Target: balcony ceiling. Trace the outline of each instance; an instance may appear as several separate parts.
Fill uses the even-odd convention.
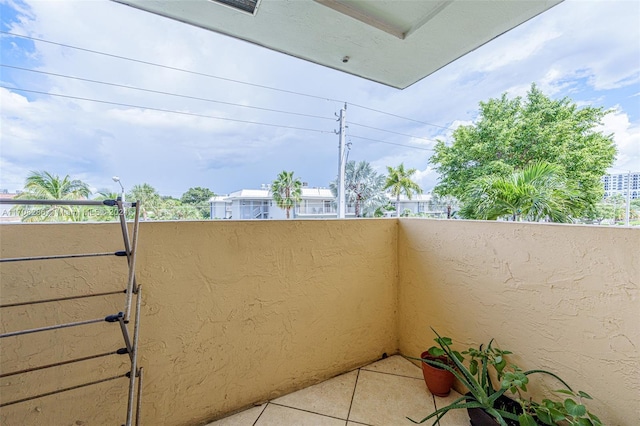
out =
[[[256,44],[277,51],[400,89],[405,88],[491,40],[561,2],[562,0],[296,0],[114,0],[140,9]]]

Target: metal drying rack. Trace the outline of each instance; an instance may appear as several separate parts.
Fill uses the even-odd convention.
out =
[[[21,205],[59,205],[82,206],[99,206],[117,208],[125,250],[112,252],[70,254],[8,258],[0,258],[0,263],[110,256],[126,257],[128,265],[128,278],[126,288],[122,291],[115,291],[13,303],[0,303],[0,309],[4,308],[73,300],[125,293],[125,302],[123,311],[103,317],[36,328],[14,331],[0,334],[0,339],[15,336],[29,335],[29,334],[102,322],[119,323],[125,347],[112,351],[0,374],[0,378],[18,375],[34,371],[47,369],[113,355],[128,355],[130,360],[130,370],[122,374],[11,401],[0,401],[0,407],[3,407],[126,377],[129,379],[127,413],[125,426],[139,425],[142,394],[143,368],[137,365],[141,299],[142,299],[141,286],[137,284],[135,274],[136,256],[138,237],[140,202],[126,203],[119,198],[115,200],[94,201],[90,200],[22,200],[18,199],[0,200],[0,204]],[[125,214],[125,208],[135,208],[135,216],[131,238],[130,240]],[[132,339],[129,327],[134,293],[136,297]]]

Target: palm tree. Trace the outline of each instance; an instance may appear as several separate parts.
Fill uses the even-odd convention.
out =
[[[91,192],[88,185],[84,182],[80,180],[71,180],[68,174],[63,178],[57,175],[44,171],[38,172],[33,170],[25,181],[24,192],[15,198],[20,199],[57,200],[78,200],[88,198]],[[85,220],[85,216],[83,212],[83,206],[67,206],[63,205],[41,206],[27,205],[25,206],[16,206],[13,210],[22,217],[22,221],[28,222],[51,221],[81,221]]]
[[[142,214],[143,220],[148,220],[150,214],[156,218],[158,217],[158,213],[162,203],[160,195],[154,187],[146,183],[138,185],[134,185],[131,189],[130,192],[126,194],[126,199],[129,201],[140,201],[140,214]],[[133,215],[134,211],[133,209],[127,209],[128,216]]]
[[[302,183],[298,178],[294,178],[294,172],[282,171],[272,183],[270,188],[272,193],[273,198],[279,208],[286,210],[286,218],[290,219],[290,210],[295,207],[295,205],[301,201],[302,193]]]
[[[553,222],[572,222],[573,215],[579,212],[585,201],[580,192],[566,183],[559,166],[544,162],[536,162],[508,176],[491,175],[476,179],[471,185],[463,200],[464,206],[461,212],[463,217],[475,219],[495,220],[500,217],[508,217],[515,221],[525,220],[532,221],[549,220]]]
[[[414,168],[406,170],[402,162],[396,169],[387,165],[387,170],[389,174],[386,180],[384,190],[390,189],[391,194],[396,197],[396,216],[400,217],[400,195],[405,194],[410,201],[413,194],[421,194],[422,190],[418,184],[410,178],[416,173],[416,169]]]
[[[385,176],[377,174],[369,163],[365,161],[358,162],[350,161],[345,165],[345,197],[348,204],[354,205],[356,217],[370,216],[374,216],[376,211],[387,203],[384,192]],[[330,184],[330,188],[335,196],[337,196],[337,182],[335,181]]]
[[[100,221],[113,221],[118,220],[118,211],[112,207],[103,206],[105,207],[94,207],[95,215],[92,215],[93,220]],[[97,195],[94,199],[98,201],[111,200],[115,200],[122,195],[120,193],[111,191],[107,189],[98,190]]]

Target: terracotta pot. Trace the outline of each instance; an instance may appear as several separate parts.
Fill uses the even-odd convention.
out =
[[[449,371],[434,367],[422,361],[422,370],[424,379],[429,390],[433,395],[441,397],[448,396],[454,381],[454,375]],[[442,361],[443,363],[447,361],[447,357],[434,357],[427,352],[423,352],[420,357],[426,359]]]

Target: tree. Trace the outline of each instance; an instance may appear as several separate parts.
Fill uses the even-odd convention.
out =
[[[432,192],[429,202],[429,208],[434,211],[439,211],[446,212],[447,219],[451,219],[459,207],[459,201],[457,198],[450,195],[440,195]]]
[[[449,146],[439,140],[430,161],[440,175],[440,181],[433,191],[443,195],[451,195],[460,198],[467,193],[472,182],[481,177],[495,175],[506,177],[536,161],[544,161],[558,166],[570,184],[585,194],[582,214],[586,214],[590,208],[602,198],[603,191],[600,179],[613,163],[616,151],[612,135],[604,135],[595,129],[609,111],[593,107],[579,107],[569,99],[553,100],[547,97],[533,84],[525,99],[520,98],[508,99],[506,93],[500,98],[480,103],[480,114],[476,125],[458,127],[453,134],[453,144]]]
[[[183,205],[191,205],[197,207],[200,212],[202,217],[206,219],[210,218],[210,211],[209,200],[217,194],[207,188],[197,187],[193,187],[195,188],[190,188],[182,195],[180,200]]]
[[[384,193],[384,188],[386,177],[376,173],[368,162],[364,161],[359,162],[351,161],[345,165],[345,198],[347,203],[354,205],[356,217],[370,216],[374,216],[377,210],[388,203]],[[330,188],[335,196],[337,196],[337,181],[330,183]]]
[[[495,220],[501,217],[508,217],[515,221],[523,220],[532,221],[549,220],[553,222],[570,222],[583,205],[582,195],[579,191],[567,184],[561,173],[561,167],[544,162],[536,162],[506,177],[499,175],[484,176],[474,180],[463,197],[464,206],[460,213],[463,217],[472,219]]]
[[[118,220],[118,212],[116,208],[104,206],[105,207],[94,207],[93,211],[97,214],[92,215],[91,219],[98,221],[113,221]],[[107,189],[102,189],[97,192],[96,200],[100,201],[107,200],[115,200],[122,195],[120,193],[111,191]]]
[[[46,171],[32,171],[25,181],[24,191],[15,198],[20,199],[55,200],[76,200],[87,199],[91,192],[87,184],[80,180],[71,179],[68,174],[64,178]],[[27,205],[18,205],[13,210],[21,217],[23,222],[58,221],[85,221],[84,206],[53,205],[49,206]]]
[[[387,167],[388,174],[384,188],[385,190],[390,189],[391,194],[396,197],[396,216],[400,217],[400,195],[405,194],[410,201],[413,194],[421,194],[422,190],[418,184],[414,182],[411,178],[416,172],[415,168],[405,170],[403,162],[396,168],[388,166]]]
[[[139,185],[134,185],[126,196],[127,201],[134,202],[140,201],[140,213],[144,220],[148,220],[149,216],[151,216],[156,219],[158,218],[158,212],[161,206],[162,202],[160,195],[152,186],[146,183]],[[130,218],[133,215],[134,209],[127,209],[127,213]]]
[[[184,220],[193,219],[197,220],[203,218],[201,212],[198,207],[189,204],[185,205],[179,200],[172,197],[161,197],[162,200],[156,212],[156,220]]]
[[[290,210],[295,207],[295,205],[301,201],[302,193],[302,183],[298,178],[294,178],[294,172],[282,171],[272,183],[271,188],[272,196],[278,207],[286,211],[286,218],[290,219]]]

